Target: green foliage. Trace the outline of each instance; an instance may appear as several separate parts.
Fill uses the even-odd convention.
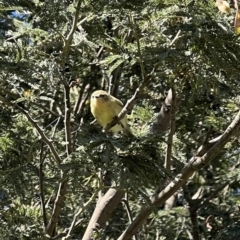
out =
[[[206,1],[147,0],[137,1],[82,1],[79,15],[76,19],[79,24],[72,38],[68,54],[62,50],[68,44],[66,40],[73,26],[73,22],[77,1],[6,1],[0,5],[0,43],[0,115],[1,119],[0,142],[0,235],[5,239],[41,239],[44,235],[44,220],[40,199],[44,194],[47,222],[51,217],[58,188],[63,176],[68,180],[67,193],[56,229],[57,235],[69,228],[76,212],[100,189],[104,193],[112,183],[118,189],[124,189],[128,194],[128,201],[134,218],[145,205],[154,208],[154,213],[139,233],[139,239],[189,239],[193,230],[186,194],[181,190],[178,194],[178,204],[181,205],[170,210],[158,209],[151,205],[150,198],[157,186],[164,186],[177,175],[199,147],[205,142],[223,133],[239,109],[239,61],[240,57],[239,40],[233,32],[233,14],[225,15],[219,14],[213,3]],[[200,199],[205,204],[200,204],[196,200],[199,235],[201,239],[237,239],[239,235],[239,221],[237,192],[239,188],[239,144],[237,138],[231,140],[209,166],[203,168],[186,184],[191,198],[200,189],[204,189]],[[144,88],[128,118],[132,129],[137,138],[132,141],[121,135],[109,136],[102,134],[100,128],[89,124],[93,119],[89,107],[89,96],[93,91],[101,88],[112,89],[112,93],[125,103],[133,94],[146,75],[154,70],[153,77]],[[161,97],[173,86],[178,96],[177,102],[176,131],[173,139],[172,158],[173,169],[170,173],[163,167],[166,153],[168,133],[154,136],[146,135],[147,131],[161,108]],[[117,239],[130,223],[123,203],[115,211],[105,231],[96,232],[96,239]],[[64,87],[70,84],[71,106],[71,116],[70,121],[73,151],[69,156],[66,150],[67,144],[64,120],[65,108]],[[79,217],[82,223],[73,230],[73,240],[82,238],[96,205],[98,198],[94,198]],[[52,152],[23,113],[25,110],[54,146],[62,161],[58,166]],[[212,230],[208,231],[205,220],[211,215]],[[225,188],[212,195],[223,183],[227,183]],[[17,11],[17,15],[12,15],[13,11]],[[43,183],[43,190],[39,189]]]

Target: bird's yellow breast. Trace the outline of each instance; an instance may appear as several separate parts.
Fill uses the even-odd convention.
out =
[[[121,111],[123,107],[123,105],[121,101],[102,90],[97,90],[92,94],[91,99],[91,106],[90,104],[92,114],[96,119],[99,124],[104,128],[110,123],[112,122],[114,118],[118,116],[118,115]],[[127,122],[127,117],[125,114],[124,118],[110,129],[111,132],[116,133],[128,129]]]
[[[114,117],[118,116],[118,115],[122,109],[122,107],[121,106],[110,99],[109,101],[105,101],[101,99],[92,99],[91,102],[91,109],[92,113],[102,127],[106,127],[108,123],[110,123],[114,118]]]

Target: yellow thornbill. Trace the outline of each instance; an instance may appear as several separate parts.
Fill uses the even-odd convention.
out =
[[[223,13],[229,13],[231,12],[229,3],[227,1],[221,0],[216,0],[215,5],[217,8],[218,6],[219,11]]]
[[[90,105],[92,114],[100,125],[104,128],[106,128],[107,124],[112,122],[114,118],[116,118],[121,111],[123,107],[123,103],[121,101],[109,94],[105,91],[101,90],[96,90],[91,96],[91,103]],[[115,133],[121,132],[122,130],[125,135],[134,137],[134,136],[129,127],[127,123],[127,115],[125,115],[123,119],[119,120],[120,121],[109,130],[109,131]]]
[[[240,33],[240,11],[237,11],[236,13],[234,25],[235,29],[235,32],[238,36]]]

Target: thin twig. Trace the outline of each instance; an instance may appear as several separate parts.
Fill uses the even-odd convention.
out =
[[[48,112],[53,115],[57,117],[59,117],[63,119],[64,119],[64,116],[63,115],[59,115],[59,114],[46,107],[41,104],[43,103],[29,102],[34,105],[35,105],[40,108],[44,110],[46,112]]]
[[[209,193],[207,193],[204,195],[203,195],[202,199],[205,199],[203,200],[197,204],[195,204],[195,206],[197,210],[202,206],[204,206],[210,201],[221,191],[228,185],[229,185],[234,182],[226,181],[226,182],[220,185],[220,186],[210,193],[210,196]]]
[[[66,237],[66,235],[69,230],[69,228],[65,228],[64,231],[57,235],[51,238],[53,239],[51,240],[55,240],[61,238],[62,240],[65,235]],[[82,221],[83,223],[84,218],[81,219],[80,219],[75,223],[74,227],[77,227]]]
[[[112,83],[114,82],[113,79],[113,75],[111,75],[109,79],[108,77],[108,92],[109,94],[113,94],[113,90],[112,92],[114,84]]]
[[[30,115],[29,115],[27,111],[26,111],[21,107],[17,105],[18,109],[20,109],[21,112],[26,116],[28,120],[35,128],[41,137],[44,142],[48,145],[51,150],[51,152],[52,152],[55,159],[58,165],[61,163],[61,159],[55,147],[52,142],[52,140],[48,139],[44,133],[35,120],[32,119]]]
[[[45,199],[43,182],[43,166],[45,158],[43,155],[43,151],[44,143],[45,142],[41,141],[40,157],[39,162],[39,178],[40,194],[41,204],[42,214],[44,225],[44,229],[47,225],[46,213],[45,204]]]
[[[79,94],[81,95],[81,99],[80,97],[79,101],[81,100],[76,108],[77,112],[74,113],[78,114],[81,118],[81,115],[83,110],[84,104],[85,104],[89,94],[90,84],[87,84],[84,89],[83,94]]]
[[[187,186],[186,185],[182,187],[184,188],[183,189],[184,197],[187,202],[189,206],[189,213],[192,226],[191,229],[192,235],[194,240],[199,240],[200,237],[199,228],[197,214],[197,208],[195,208],[195,201],[191,199],[190,193]]]
[[[176,40],[180,38],[179,35],[181,34],[181,30],[180,29],[170,44],[170,46],[174,44]]]
[[[64,92],[65,110],[65,119],[64,117],[65,132],[66,148],[68,158],[71,155],[72,151],[71,131],[71,111],[70,94],[70,86],[68,84],[64,84]]]
[[[63,174],[62,178],[61,179],[61,184],[60,182],[54,205],[54,208],[52,213],[51,218],[46,228],[45,232],[47,236],[53,236],[54,230],[58,221],[61,209],[66,195],[67,190],[67,186],[68,180],[66,174]]]
[[[66,237],[62,238],[64,240],[70,239],[71,237],[71,235],[76,225],[77,221],[77,219],[88,207],[95,199],[98,194],[99,190],[100,191],[102,187],[101,185],[94,193],[87,202],[83,204],[83,205],[74,216],[73,220],[70,227]]]
[[[124,204],[126,208],[127,213],[130,224],[133,222],[132,212],[131,211],[128,200],[128,194],[126,191],[125,196],[126,197],[122,199],[122,201]],[[133,240],[138,240],[137,237],[136,233],[133,237],[135,239]]]
[[[79,18],[81,5],[82,1],[83,0],[78,0],[77,7],[76,5],[76,10],[74,15],[71,29],[66,39],[64,39],[64,45],[63,47],[61,59],[62,59],[61,66],[62,67],[64,67],[67,56],[68,57],[71,46],[71,41],[72,43],[73,36],[77,27],[78,27],[77,22]]]
[[[136,24],[132,15],[130,13],[129,19],[130,23],[132,26],[136,41],[137,41],[137,45],[139,58],[139,62],[141,70],[142,79],[146,78],[145,77],[145,69],[143,63],[143,58],[142,54],[141,49],[139,38],[137,32],[136,26],[135,26]]]
[[[91,15],[87,16],[84,18],[78,23],[77,22],[77,27],[81,26],[83,22],[84,23],[88,18],[90,18],[94,15],[92,14],[93,15],[89,14]]]
[[[55,134],[57,126],[58,125],[60,121],[60,116],[57,120],[57,121],[53,128],[52,135],[51,137],[53,138]]]
[[[102,183],[103,178],[101,168],[99,168],[98,171],[98,178],[99,180],[98,182],[99,188]],[[103,197],[103,192],[101,188],[98,193],[98,201],[101,201],[102,195]]]

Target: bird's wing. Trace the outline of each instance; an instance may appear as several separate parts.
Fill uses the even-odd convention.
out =
[[[123,107],[124,105],[123,104],[119,99],[115,98],[114,97],[115,101],[119,104],[119,106]]]

